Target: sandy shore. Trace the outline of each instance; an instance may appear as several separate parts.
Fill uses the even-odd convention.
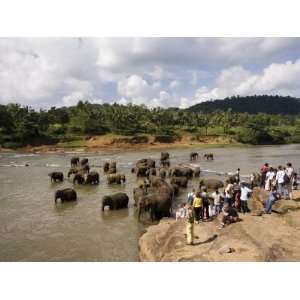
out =
[[[103,136],[94,136],[86,140],[84,139],[73,142],[64,142],[53,145],[28,146],[26,147],[15,149],[0,148],[0,152],[15,152],[42,153],[51,153],[78,152],[95,152],[108,150],[111,151],[134,151],[154,149],[183,148],[192,148],[196,147],[203,148],[217,147],[234,146],[242,146],[230,137],[216,136],[212,136],[204,137],[197,141],[193,140],[191,136],[187,134],[180,139],[168,143],[156,142],[152,136],[150,136],[147,142],[134,142],[126,137],[119,137],[107,135]]]

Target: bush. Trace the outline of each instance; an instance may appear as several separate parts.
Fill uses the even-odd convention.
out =
[[[176,136],[166,135],[156,135],[154,138],[154,142],[165,143],[171,143],[175,142],[178,138]]]
[[[23,145],[21,143],[17,142],[4,142],[1,146],[4,148],[16,149],[22,147]]]

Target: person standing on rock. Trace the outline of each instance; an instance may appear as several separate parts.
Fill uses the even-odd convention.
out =
[[[241,210],[243,214],[250,212],[249,208],[248,207],[248,200],[252,192],[252,190],[248,188],[244,182],[242,182],[241,185],[241,193],[240,197],[241,205]]]
[[[203,202],[203,200],[201,196],[201,192],[197,192],[195,199],[194,197],[193,206],[195,215],[196,223],[198,224],[200,220],[201,217],[202,219]]]
[[[221,209],[223,198],[222,194],[220,193],[218,189],[216,189],[215,192],[212,193],[212,197],[214,201],[214,211],[215,215],[218,215],[221,211]]]
[[[278,165],[278,170],[276,176],[276,180],[277,184],[278,192],[281,198],[286,196],[285,181],[285,176],[286,174],[281,165],[279,167]]]
[[[192,206],[188,204],[187,205],[187,209],[186,222],[186,226],[187,244],[189,245],[193,245],[194,241],[194,211]]]
[[[267,163],[265,163],[262,167],[260,171],[261,171],[261,187],[264,187],[265,185],[266,175],[269,169],[269,164]]]
[[[294,170],[291,163],[287,163],[286,172],[286,174],[288,178],[286,178],[286,186],[289,198],[291,201],[293,198],[292,192],[293,184]]]
[[[277,190],[275,186],[274,185],[269,193],[269,195],[265,205],[265,210],[264,210],[266,214],[271,214],[272,210],[272,207],[275,201],[279,199],[279,194],[278,196]]]
[[[226,181],[226,185],[227,183],[225,190],[225,196],[224,203],[228,203],[230,207],[232,203],[234,189],[234,185],[228,181]]]
[[[204,216],[206,220],[209,220],[210,215],[209,214],[209,204],[210,206],[208,191],[207,193],[207,189],[206,187],[202,189],[201,197],[203,201],[202,215],[202,219],[204,222]]]

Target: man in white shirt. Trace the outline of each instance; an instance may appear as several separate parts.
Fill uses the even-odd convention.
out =
[[[282,197],[286,195],[284,179],[285,175],[285,171],[283,170],[282,166],[278,166],[278,170],[276,176],[276,180],[278,188],[278,192],[281,197]]]
[[[240,198],[241,202],[241,210],[243,214],[250,212],[249,208],[248,207],[248,203],[247,203],[250,196],[250,193],[253,191],[245,185],[246,184],[242,182],[241,185],[241,194]]]

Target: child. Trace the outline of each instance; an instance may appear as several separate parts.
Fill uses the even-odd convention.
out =
[[[176,222],[179,219],[185,219],[187,215],[187,212],[186,203],[182,203],[179,209],[177,210],[176,215]]]

